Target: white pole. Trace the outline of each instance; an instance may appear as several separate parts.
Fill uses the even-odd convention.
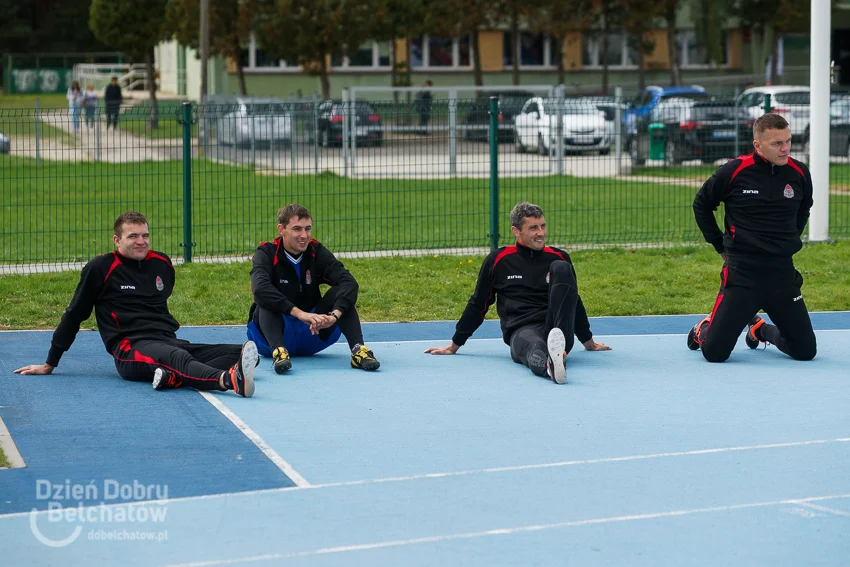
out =
[[[810,150],[809,165],[814,187],[814,202],[809,221],[809,241],[820,242],[829,240],[829,146],[830,64],[831,8],[829,0],[811,0],[810,104]]]

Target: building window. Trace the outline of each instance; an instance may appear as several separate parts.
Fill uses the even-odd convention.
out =
[[[551,42],[544,34],[528,32],[521,32],[519,36],[519,49],[520,67],[543,67],[552,65],[551,48]],[[503,46],[503,64],[505,68],[512,67],[513,61],[512,40],[512,36],[511,32],[505,32]]]
[[[698,44],[694,30],[678,30],[676,36],[675,40],[679,62],[681,67],[707,67],[711,65],[707,52],[704,47]],[[725,29],[722,33],[722,38],[721,43],[722,47],[721,60],[716,62],[717,65],[724,66],[728,64],[728,33]]]
[[[240,62],[245,70],[263,70],[296,69],[300,69],[298,62],[274,59],[270,57],[264,52],[253,34],[252,34],[248,45],[240,50]]]
[[[468,36],[453,39],[436,37],[426,35],[411,39],[410,47],[412,68],[468,68],[471,64],[471,48]]]
[[[346,55],[338,54],[331,55],[331,66],[334,68],[343,68],[372,69],[389,68],[390,64],[389,49],[389,42],[381,42],[367,41],[362,44],[355,50]]]
[[[638,58],[636,49],[628,39],[627,33],[608,33],[608,43],[607,62],[609,67],[616,67],[625,68],[636,67]],[[603,51],[602,47],[603,35],[597,33],[590,35],[583,35],[582,40],[582,64],[583,68],[603,67]]]

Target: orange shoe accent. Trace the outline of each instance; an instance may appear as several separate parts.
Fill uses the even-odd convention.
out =
[[[756,332],[759,328],[765,324],[765,320],[763,318],[759,318],[757,322],[750,327],[747,332],[748,336],[750,337],[751,341],[766,342],[766,341],[760,339],[756,336]]]

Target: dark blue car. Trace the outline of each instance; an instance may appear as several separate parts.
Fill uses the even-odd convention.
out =
[[[655,86],[648,86],[644,90],[625,113],[623,117],[624,130],[629,137],[637,133],[636,126],[640,118],[647,117],[660,101],[669,98],[693,98],[700,99],[710,97],[702,86],[692,86],[665,87]]]

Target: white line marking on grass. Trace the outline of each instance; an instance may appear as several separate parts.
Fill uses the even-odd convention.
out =
[[[305,479],[286,461],[254,431],[242,420],[211,393],[201,391],[200,394],[232,423],[253,443],[287,476],[293,481],[298,488],[308,488],[312,485]]]
[[[346,487],[455,477],[529,470],[635,461],[676,457],[706,455],[769,449],[790,448],[814,445],[823,445],[850,442],[850,437],[844,438],[730,447],[616,457],[499,467],[461,471],[436,472],[416,475],[334,482],[330,483],[311,484],[304,480],[305,484],[298,486],[184,497],[162,500],[126,502],[105,505],[101,507],[119,506],[123,507],[150,504],[164,504],[258,495],[268,495],[286,492]],[[34,512],[20,512],[0,515],[0,519],[18,516],[28,516]],[[303,480],[287,463],[292,474],[291,479],[295,481],[294,475]],[[49,514],[46,509],[35,514]],[[278,454],[279,461],[285,462]]]
[[[811,503],[812,502],[805,501],[801,502],[798,502],[798,504],[804,507],[810,508],[814,510],[825,512],[833,515],[845,517],[850,517],[850,512],[846,512],[841,510],[836,509]]]
[[[528,533],[567,528],[688,516],[711,513],[743,510],[792,504],[805,504],[816,501],[824,501],[850,498],[850,494],[839,494],[798,499],[780,500],[701,508],[675,510],[661,512],[605,517],[546,524],[542,524],[493,529],[484,531],[459,533],[343,546],[330,547],[298,552],[267,554],[220,560],[173,564],[166,567],[205,567],[298,558],[320,555],[372,550],[477,538]]]

